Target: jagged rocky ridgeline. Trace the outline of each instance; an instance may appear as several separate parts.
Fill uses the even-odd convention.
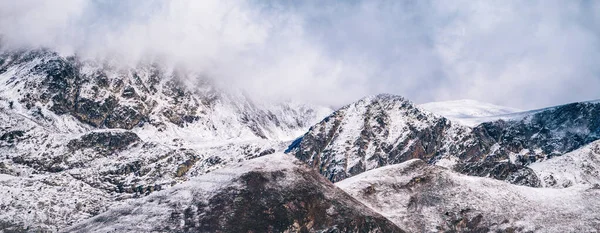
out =
[[[141,63],[134,67],[123,67],[104,62],[81,60],[77,57],[63,57],[51,51],[41,49],[33,50],[5,52],[0,55],[0,74],[2,74],[2,100],[8,109],[21,108],[31,111],[40,111],[47,109],[58,115],[70,115],[82,122],[93,127],[132,129],[150,124],[161,131],[169,127],[168,123],[178,126],[194,126],[203,131],[211,131],[214,136],[227,137],[252,136],[267,139],[277,139],[282,136],[290,136],[313,123],[315,117],[319,118],[330,109],[290,103],[273,103],[263,104],[253,101],[242,94],[236,94],[222,90],[206,77],[180,69],[171,69],[152,62]]]
[[[338,110],[310,129],[305,135],[298,139],[286,151],[317,168],[321,173],[334,182],[376,168],[391,164],[397,164],[411,159],[418,158],[433,164],[457,165],[457,170],[463,173],[480,176],[488,176],[530,186],[538,186],[539,182],[525,165],[567,153],[596,140],[600,139],[600,103],[576,103],[535,111],[512,118],[483,123],[474,127],[468,127],[451,122],[445,118],[419,109],[410,102],[401,97],[392,95],[378,95],[365,98]]]
[[[226,165],[280,151],[288,144],[287,140],[295,138],[332,111],[327,108],[291,102],[271,103],[253,100],[242,94],[225,91],[208,79],[179,69],[170,69],[158,63],[143,62],[131,67],[115,65],[108,62],[83,60],[78,57],[66,57],[44,49],[37,50],[3,51],[0,55],[0,148],[0,216],[2,229],[23,229],[27,231],[54,231],[104,211],[111,205],[130,198],[142,197]]]

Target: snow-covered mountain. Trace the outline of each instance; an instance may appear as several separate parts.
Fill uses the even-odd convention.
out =
[[[242,94],[222,90],[205,78],[174,69],[170,70],[156,63],[142,63],[134,67],[121,67],[102,62],[81,60],[77,57],[63,57],[54,52],[41,50],[10,51],[0,54],[0,146],[1,200],[0,223],[14,228],[37,229],[53,231],[104,211],[112,204],[121,200],[145,195],[154,191],[164,189],[225,165],[283,150],[290,140],[300,135],[311,125],[317,122],[331,112],[328,108],[290,102],[272,103],[258,102]]]
[[[466,100],[459,100],[427,103],[418,105],[419,108],[442,116],[447,118],[454,122],[460,123],[469,126],[475,126],[484,121],[490,121],[496,116],[504,115],[518,112],[522,112],[522,110],[514,108],[501,106],[474,100],[464,99]]]
[[[416,106],[403,97],[385,94],[367,97],[334,111],[329,108],[294,102],[274,102],[254,99],[240,92],[222,88],[210,79],[180,67],[167,67],[159,61],[145,61],[133,66],[65,56],[44,49],[0,52],[0,224],[0,232],[113,231],[249,231],[351,232],[452,231],[460,232],[479,231],[549,232],[590,231],[599,227],[597,199],[599,183],[600,101],[581,102],[524,112],[472,101],[457,101]],[[318,171],[313,171],[298,162],[296,158]],[[336,182],[344,191],[335,187],[330,181]]]
[[[332,181],[338,181],[362,172],[386,165],[400,163],[411,159],[418,158],[432,162],[451,155],[478,156],[486,146],[477,141],[471,129],[462,125],[454,124],[445,118],[420,110],[409,101],[399,96],[383,94],[364,98],[354,103],[341,108],[310,129],[305,135],[294,142],[287,151],[294,154],[297,158],[311,164]]]
[[[387,219],[366,207],[332,184],[322,176],[291,156],[283,154],[273,154],[247,161],[197,177],[183,184],[178,185],[168,190],[153,193],[147,197],[128,202],[109,211],[67,229],[68,232],[404,232]]]
[[[542,186],[547,187],[553,187],[558,188],[575,186],[576,185],[597,185],[600,189],[600,141],[596,141],[579,149],[556,158],[541,162],[532,164],[529,166],[536,174],[542,182]]]
[[[474,127],[469,127],[455,123],[443,117],[424,111],[402,97],[390,95],[379,95],[365,98],[341,108],[314,126],[302,137],[298,139],[288,148],[287,152],[312,165],[332,181],[337,181],[375,168],[419,158],[429,163],[451,167],[458,164],[460,172],[472,175],[493,177],[525,185],[535,186],[539,185],[531,170],[522,166],[564,154],[577,149],[600,138],[600,102],[585,102],[569,104],[530,112],[510,119],[485,122]]]
[[[432,166],[420,160],[415,159],[399,164],[383,167],[369,171],[336,183],[336,185],[366,205],[377,211],[404,229],[410,232],[597,232],[600,227],[600,190],[599,185],[575,185],[565,189],[537,188],[514,185],[493,179],[463,175],[438,166]]]

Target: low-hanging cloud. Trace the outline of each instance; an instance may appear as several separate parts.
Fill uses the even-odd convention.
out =
[[[533,108],[575,101],[599,98],[600,50],[600,4],[593,1],[568,1],[550,0],[528,1],[408,1],[272,2],[232,0],[178,1],[133,0],[129,1],[107,0],[64,0],[59,2],[36,0],[0,0],[0,34],[4,45],[11,47],[49,47],[66,55],[75,53],[89,58],[120,59],[126,64],[133,64],[148,57],[159,56],[170,62],[179,64],[223,83],[233,84],[256,96],[281,99],[297,99],[317,103],[337,106],[351,102],[365,95],[384,92],[402,95],[417,102],[469,98],[521,108]]]

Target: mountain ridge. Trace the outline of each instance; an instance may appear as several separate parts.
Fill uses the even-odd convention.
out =
[[[244,206],[229,206],[237,199],[219,190],[228,201],[211,204],[228,208],[228,212],[209,212],[223,220],[223,213],[238,213],[253,206],[268,212],[255,213],[256,220],[268,215],[269,209],[276,209],[288,217],[278,229],[298,231],[321,229],[337,230],[355,227],[375,231],[399,229],[377,213],[376,204],[385,205],[386,200],[356,209],[364,191],[377,193],[379,189],[346,190],[350,197],[338,189],[334,199],[325,195],[323,206],[338,205],[354,214],[351,221],[332,215],[327,208],[316,208],[328,221],[319,223],[310,213],[296,210],[311,208],[297,203],[282,209],[275,200],[285,199],[315,203],[307,189],[327,193],[336,189],[329,181],[340,183],[380,169],[396,169],[397,165],[421,159],[417,167],[441,181],[473,180],[509,190],[548,190],[553,193],[560,189],[571,194],[573,200],[593,192],[598,182],[597,143],[600,138],[600,101],[581,102],[552,107],[511,118],[490,121],[470,127],[422,109],[404,97],[390,94],[370,95],[334,111],[329,108],[294,102],[257,101],[244,94],[221,89],[204,76],[176,68],[168,69],[157,63],[141,63],[133,67],[122,68],[104,62],[62,56],[47,49],[0,53],[0,146],[0,229],[6,231],[57,231],[75,225],[82,231],[102,228],[119,220],[94,216],[108,216],[121,206],[139,205],[141,209],[158,204],[145,201],[166,193],[185,192],[197,177],[218,176],[223,169],[238,169],[235,183],[217,179],[213,184],[234,192],[254,193],[248,183],[267,181],[258,198],[267,198],[268,204],[251,202],[248,195]],[[447,217],[435,215],[430,221],[443,221],[447,230],[498,229],[524,231],[531,229],[517,220],[523,216],[506,210],[513,218],[504,223],[461,209],[453,209]],[[163,230],[173,229],[221,229],[207,221],[191,221],[186,215],[197,217],[208,212],[198,209],[196,201],[185,204],[196,207],[194,215],[178,209],[173,218],[187,223],[179,226],[163,214],[155,225]],[[432,196],[452,205],[457,201],[440,192],[450,187],[419,189],[431,185],[430,180],[415,181],[410,184],[392,184],[410,188],[406,196]],[[304,185],[295,186],[278,178],[281,172]],[[401,228],[412,231],[414,224],[430,224],[417,219]],[[285,170],[290,164],[300,167],[297,174]],[[413,202],[420,208],[427,205],[428,201],[419,199]],[[246,228],[253,227],[249,217],[242,214]],[[193,190],[213,187],[201,181]],[[287,187],[299,192],[283,192],[281,187]],[[146,214],[125,209],[125,213]],[[303,167],[297,159],[313,168]],[[544,204],[543,200],[526,199]],[[483,203],[491,202],[476,196]],[[567,208],[552,203],[555,208]]]
[[[241,94],[232,94],[219,89],[205,79],[194,75],[167,71],[157,64],[145,64],[124,69],[92,61],[81,61],[76,57],[64,57],[47,50],[14,51],[0,54],[0,117],[3,123],[0,128],[0,173],[11,176],[10,181],[1,182],[4,189],[43,190],[53,192],[52,197],[38,202],[28,199],[35,193],[22,198],[18,192],[3,193],[1,218],[12,220],[11,226],[53,231],[104,211],[111,205],[130,198],[137,198],[185,181],[191,177],[203,174],[229,164],[273,153],[286,145],[286,140],[295,137],[324,115],[329,113],[329,109],[298,103],[268,103],[256,102]],[[84,185],[83,192],[74,195],[67,189],[71,183]],[[49,184],[60,184],[66,186],[63,191],[59,188]]]
[[[481,166],[496,166],[501,162],[523,166],[564,154],[600,139],[600,104],[593,101],[556,106],[528,115],[516,120],[500,120],[482,123],[473,128],[454,123],[446,118],[421,110],[400,96],[393,98],[388,95],[381,95],[362,99],[338,110],[324,120],[309,129],[306,134],[292,143],[287,151],[318,169],[327,177],[334,182],[373,168],[402,162],[414,158],[419,158],[432,164],[440,163],[450,167],[458,163],[468,163],[472,165],[462,171],[466,174],[488,175],[490,173],[479,173]],[[510,171],[531,176],[532,172],[524,168]],[[533,178],[524,184],[536,186],[537,182]],[[403,134],[389,134],[394,130]],[[391,116],[398,118],[391,121]]]

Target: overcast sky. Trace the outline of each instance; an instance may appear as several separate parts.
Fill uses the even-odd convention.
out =
[[[82,56],[121,59],[132,64],[145,57],[158,55],[225,83],[234,83],[256,96],[293,99],[337,106],[349,103],[366,95],[386,92],[404,96],[418,103],[468,98],[497,104],[526,109],[600,98],[600,1],[551,0],[523,1],[420,0],[416,1],[247,1],[205,0],[200,1],[102,0],[95,1],[73,0],[48,1],[26,0],[0,0],[0,33],[5,46],[43,46],[52,48],[66,55],[76,53]]]

